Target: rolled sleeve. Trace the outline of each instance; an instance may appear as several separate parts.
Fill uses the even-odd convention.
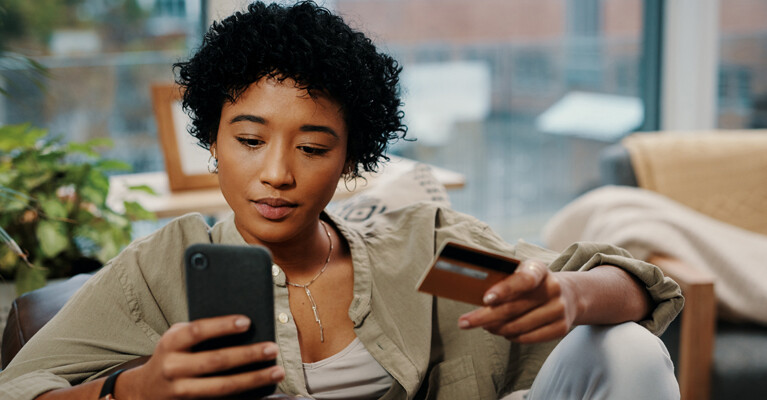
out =
[[[628,251],[612,245],[587,242],[579,242],[570,246],[551,262],[549,266],[552,271],[586,271],[602,265],[611,265],[622,269],[643,283],[654,304],[654,308],[647,319],[637,322],[656,335],[661,335],[683,308],[684,300],[679,285],[670,278],[665,276],[658,267],[643,261],[632,258]]]

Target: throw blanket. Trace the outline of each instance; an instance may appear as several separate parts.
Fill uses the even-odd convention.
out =
[[[606,186],[587,193],[566,206],[549,221],[544,229],[543,238],[549,248],[560,251],[574,241],[595,241],[611,243],[627,249],[635,258],[646,259],[652,253],[660,253],[675,257],[692,266],[708,272],[716,277],[715,287],[721,318],[737,321],[747,320],[767,325],[767,236],[743,229],[714,219],[654,192],[632,187]]]

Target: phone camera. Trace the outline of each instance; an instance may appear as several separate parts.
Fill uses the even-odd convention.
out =
[[[206,269],[208,265],[208,261],[206,256],[204,254],[200,253],[196,253],[191,256],[191,263],[194,268],[198,270],[202,270]]]

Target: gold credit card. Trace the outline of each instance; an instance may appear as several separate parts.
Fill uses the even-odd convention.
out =
[[[417,290],[437,296],[477,305],[484,305],[482,299],[485,293],[491,286],[507,277],[514,272],[520,261],[502,254],[489,251],[454,241],[447,241],[442,245],[430,267],[421,278],[417,286]]]

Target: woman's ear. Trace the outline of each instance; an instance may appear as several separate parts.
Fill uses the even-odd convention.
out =
[[[342,177],[345,179],[353,179],[355,176],[356,168],[356,163],[348,159],[344,165],[344,167],[342,173]]]
[[[215,159],[217,159],[216,147],[217,143],[215,142],[214,142],[210,145],[209,150],[210,152],[212,157]]]

